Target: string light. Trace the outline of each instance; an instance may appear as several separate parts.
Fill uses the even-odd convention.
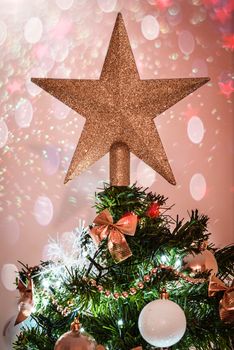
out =
[[[159,271],[166,270],[172,272],[176,277],[180,278],[189,283],[195,284],[199,284],[203,283],[207,281],[207,279],[203,278],[194,278],[182,273],[178,271],[172,266],[161,264],[159,265],[154,267],[148,274],[144,275],[144,279],[143,277],[144,282],[141,281],[135,282],[135,286],[130,288],[129,291],[118,292],[114,291],[112,292],[108,290],[104,290],[106,289],[99,283],[98,285],[95,279],[90,279],[84,278],[84,281],[97,289],[100,293],[105,293],[103,294],[107,297],[113,296],[116,300],[120,297],[127,298],[131,295],[137,294],[136,293],[136,292],[145,288],[145,282],[148,283],[156,276]]]
[[[177,258],[176,263],[175,261],[174,267],[177,269],[181,267],[182,263],[181,259]]]
[[[119,319],[118,322],[118,326],[122,327],[124,323],[122,319]]]
[[[166,263],[168,260],[167,256],[166,255],[162,255],[161,257],[161,261],[162,263]]]
[[[129,288],[129,290],[122,291],[114,291],[106,290],[100,283],[98,284],[95,279],[91,278],[83,277],[83,282],[88,284],[92,288],[96,288],[99,293],[103,294],[107,298],[111,297],[117,301],[120,297],[125,299],[130,297],[134,295],[145,288],[145,286],[155,278],[156,278],[157,274],[164,270],[169,271],[174,274],[178,278],[180,278],[189,283],[196,284],[201,284],[207,282],[207,279],[203,278],[194,278],[182,273],[178,271],[172,266],[162,264],[154,267],[148,274],[144,275],[143,282],[139,278],[135,280],[135,285]],[[58,301],[57,301],[52,293],[45,289],[44,288],[43,292],[47,297],[51,299],[52,304],[56,307],[58,312],[65,317],[69,315],[72,311],[72,307],[74,306],[74,302],[71,300],[67,301],[67,306],[60,305]],[[124,323],[121,318],[118,322],[118,326],[122,327]]]
[[[42,285],[44,289],[48,289],[50,286],[50,281],[47,279],[43,279],[41,285],[42,283]]]

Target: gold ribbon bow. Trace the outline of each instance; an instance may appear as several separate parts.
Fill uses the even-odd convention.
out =
[[[224,291],[224,293],[223,297],[220,301],[219,308],[219,312],[221,320],[226,323],[234,323],[234,287],[228,287],[218,278],[214,276],[211,276],[209,284],[208,293],[210,297],[214,296],[217,292]]]
[[[108,209],[104,209],[94,220],[95,225],[90,231],[90,235],[96,244],[99,245],[102,240],[108,238],[108,248],[113,258],[116,262],[120,262],[133,255],[124,236],[125,235],[134,236],[135,234],[137,223],[137,216],[131,213],[126,215],[120,219],[117,223],[113,224],[113,218]]]

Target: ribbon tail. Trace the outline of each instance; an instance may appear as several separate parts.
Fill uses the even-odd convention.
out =
[[[223,282],[218,278],[216,276],[212,276],[210,279],[208,290],[208,296],[210,297],[214,296],[217,292],[224,291],[228,290],[227,289],[227,288]]]
[[[123,234],[120,232],[116,230],[112,230],[109,235],[108,240],[108,248],[112,256],[116,263],[122,262],[131,256],[132,256],[132,253],[126,240]]]
[[[229,288],[224,294],[223,298],[221,299],[219,308],[220,318],[224,323],[234,324],[234,287]]]
[[[14,325],[15,326],[21,323],[27,319],[28,317],[29,316],[25,316],[21,310],[18,314],[15,322]]]
[[[19,312],[16,319],[14,324],[15,326],[21,323],[27,319],[31,314],[33,310],[34,302],[34,288],[33,281],[30,277],[27,287],[26,287],[20,279],[18,283],[18,288],[20,292],[21,296],[19,304]]]
[[[33,310],[34,302],[33,304],[33,299],[29,299],[20,304],[20,309],[14,324],[15,326],[21,323],[27,319],[31,314]]]

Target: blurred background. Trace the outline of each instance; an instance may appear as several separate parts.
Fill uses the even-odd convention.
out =
[[[234,35],[232,29],[234,5],[232,0],[52,0],[0,0],[0,150],[1,154],[0,191],[1,273],[0,277],[1,301],[0,332],[7,322],[13,319],[17,312],[17,293],[15,283],[16,272],[20,267],[18,260],[33,266],[47,258],[47,246],[49,237],[62,237],[75,228],[81,218],[87,224],[91,224],[95,214],[93,208],[95,191],[100,189],[109,178],[109,160],[107,155],[94,164],[90,169],[66,185],[63,181],[84,124],[85,119],[30,82],[31,77],[94,79],[99,78],[117,13],[122,12],[141,79],[172,78],[210,76],[210,82],[156,118],[155,122],[178,184],[173,187],[136,157],[131,156],[131,181],[169,197],[168,205],[175,204],[171,214],[187,218],[190,210],[196,208],[210,217],[209,230],[212,234],[211,239],[218,247],[233,243],[234,177],[233,155],[234,119],[232,108],[234,87],[233,66]],[[0,350],[11,349],[1,334]]]

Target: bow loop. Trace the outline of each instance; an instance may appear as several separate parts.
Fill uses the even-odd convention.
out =
[[[113,222],[113,218],[111,214],[108,209],[104,209],[94,220],[95,225],[90,231],[90,235],[95,243],[98,245],[100,244],[102,240],[108,238],[108,248],[112,256],[116,262],[120,262],[126,259],[132,255],[132,253],[124,236],[125,235],[135,236],[135,234],[137,223],[137,216],[133,214],[128,214],[123,217],[116,223]]]
[[[224,292],[223,298],[220,300],[219,307],[219,312],[221,320],[226,323],[234,323],[234,287],[229,287],[224,284],[220,279],[214,276],[211,276],[209,284],[208,293],[209,296],[215,296],[216,293],[222,291]]]
[[[108,226],[112,224],[113,224],[113,218],[111,214],[108,209],[106,209],[104,210],[96,216],[96,217],[93,222],[95,222],[93,223],[99,226],[103,226],[102,225],[104,226],[106,225]]]

